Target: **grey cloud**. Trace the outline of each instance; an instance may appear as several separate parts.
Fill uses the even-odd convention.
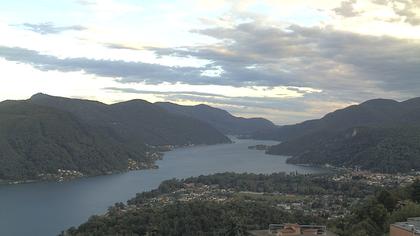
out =
[[[361,14],[361,12],[356,11],[353,6],[357,1],[358,0],[349,0],[341,2],[341,6],[332,10],[339,15],[346,17],[353,17],[357,16]]]
[[[118,77],[122,83],[129,82],[144,82],[154,84],[165,82],[173,83],[180,82],[190,84],[212,84],[238,86],[288,86],[316,88],[341,98],[345,93],[347,101],[356,97],[361,100],[381,95],[416,95],[420,93],[420,42],[384,37],[367,36],[325,28],[311,28],[292,26],[286,29],[267,27],[256,22],[252,22],[238,25],[234,28],[214,28],[194,31],[198,33],[216,38],[221,42],[211,45],[194,47],[188,46],[180,48],[148,48],[160,56],[194,57],[212,62],[204,68],[182,67],[170,67],[161,65],[135,62],[104,60],[96,60],[84,58],[70,58],[62,59],[25,49],[0,47],[0,56],[10,60],[26,63],[43,70],[82,71],[101,76]],[[219,77],[202,76],[202,72],[219,66],[225,72]],[[121,47],[114,45],[108,45],[114,47]]]
[[[61,26],[56,26],[52,23],[51,22],[48,22],[44,23],[35,24],[29,23],[23,23],[21,26],[26,29],[37,33],[45,35],[48,34],[57,34],[61,33],[65,31],[81,31],[86,30],[86,27],[79,25],[65,26],[59,27]]]
[[[133,47],[127,46],[122,44],[114,43],[104,43],[103,46],[104,46],[111,49],[120,49],[137,50],[141,50],[141,49]]]
[[[107,90],[122,92],[127,93],[146,94],[161,95],[188,95],[201,96],[212,97],[227,98],[231,98],[229,97],[218,94],[212,93],[206,93],[191,91],[167,91],[169,92],[161,91],[156,91],[140,90],[129,88],[128,88],[107,87],[102,89]]]
[[[361,99],[367,99],[378,95],[395,94],[415,95],[420,93],[420,42],[386,37],[377,37],[338,31],[327,28],[311,28],[292,26],[285,30],[261,25],[257,22],[239,25],[234,29],[216,28],[194,31],[223,41],[219,44],[199,47],[194,47],[154,49],[158,55],[191,56],[212,61],[215,66],[219,66],[225,70],[224,77],[236,84],[255,84],[272,86],[281,85],[318,88],[342,98],[343,90],[348,95],[347,99],[354,97]],[[253,70],[246,67],[255,65]]]
[[[10,61],[14,61],[29,64],[38,69],[46,71],[49,70],[56,70],[65,72],[72,71],[82,71],[100,76],[121,78],[120,82],[145,82],[151,84],[158,84],[164,82],[169,82],[174,83],[180,81],[187,83],[204,84],[209,84],[213,83],[214,78],[204,76],[200,76],[202,69],[190,67],[170,67],[156,64],[152,64],[137,62],[131,62],[116,60],[97,60],[85,58],[65,58],[63,59],[48,55],[43,55],[36,51],[20,48],[15,48],[0,46],[0,56]]]
[[[416,95],[420,93],[420,42],[384,37],[367,36],[325,28],[311,28],[292,26],[286,29],[267,27],[256,22],[240,24],[235,28],[212,28],[194,32],[220,39],[220,43],[205,46],[174,48],[148,48],[160,56],[194,57],[212,62],[204,68],[184,67],[171,67],[150,63],[104,60],[96,60],[84,58],[68,58],[62,59],[25,49],[0,47],[0,56],[8,60],[26,63],[42,70],[81,71],[101,76],[118,77],[122,83],[129,82],[144,82],[154,84],[165,82],[173,83],[180,82],[190,84],[212,84],[238,86],[281,86],[312,87],[342,98],[345,93],[347,100],[354,98],[366,99],[381,95],[393,94]],[[225,72],[219,77],[202,76],[202,71],[211,69],[219,66]]]
[[[180,100],[188,100],[198,102],[202,102],[217,103],[237,106],[248,107],[256,107],[270,109],[284,109],[293,110],[298,109],[302,111],[309,107],[296,106],[298,102],[294,99],[283,99],[271,97],[254,97],[250,96],[246,97],[231,97],[218,94],[214,93],[206,93],[191,91],[153,91],[139,90],[130,88],[108,87],[104,88],[104,90],[116,91],[118,92],[140,94],[149,94],[161,96],[167,100],[175,101]],[[286,102],[283,104],[279,104],[280,101]]]
[[[416,8],[420,8],[420,2],[416,0],[408,1],[410,0],[400,0],[398,1],[394,1],[394,9],[395,13],[403,17],[404,17],[404,21],[412,25],[420,25],[420,15],[417,15],[415,11],[413,10]],[[400,9],[396,6],[395,2],[399,2],[404,3],[404,7],[401,9]]]
[[[416,25],[420,25],[420,15],[417,15],[415,11],[416,7],[418,10],[420,7],[420,1],[416,0],[375,0],[374,3],[381,5],[391,6],[395,14],[402,18],[401,20],[409,24],[416,26]],[[398,19],[390,19],[390,21],[395,21]],[[402,8],[399,6],[403,6]]]

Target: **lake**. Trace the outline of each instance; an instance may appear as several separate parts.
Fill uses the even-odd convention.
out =
[[[313,173],[322,171],[320,169],[286,164],[286,157],[265,155],[263,151],[250,150],[246,147],[252,145],[263,144],[272,145],[277,143],[272,141],[242,140],[233,139],[236,143],[207,146],[201,146],[177,149],[166,153],[163,160],[158,161],[159,169],[134,171],[121,174],[84,178],[67,182],[49,182],[15,185],[0,186],[0,236],[25,236],[29,235],[42,236],[57,235],[63,230],[72,226],[76,226],[86,221],[90,215],[105,213],[108,207],[117,202],[123,202],[135,196],[136,193],[153,189],[157,187],[161,181],[173,178],[183,178],[228,171],[240,173],[244,172],[261,173],[286,172]]]

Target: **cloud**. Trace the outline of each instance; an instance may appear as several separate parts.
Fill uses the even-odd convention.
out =
[[[230,98],[242,98],[246,97],[253,100],[266,99],[272,99],[295,98],[302,97],[307,94],[319,93],[323,91],[314,90],[307,88],[283,87],[273,87],[275,88],[257,86],[249,87],[236,87],[228,86],[206,85],[196,85],[178,84],[172,85],[164,84],[154,85],[140,84],[137,88],[129,87],[106,87],[105,90],[117,91],[127,93],[145,94],[164,95],[188,95],[223,98],[225,99]]]
[[[157,91],[141,90],[130,88],[129,88],[108,87],[102,89],[107,90],[108,90],[126,93],[144,94],[163,95],[168,95],[166,96],[173,95],[190,95],[204,97],[211,97],[226,98],[230,98],[230,97],[214,93],[207,93],[192,91]]]
[[[287,28],[280,28],[264,25],[257,22],[253,22],[238,25],[234,28],[215,28],[193,31],[197,33],[215,38],[221,41],[217,44],[196,47],[168,48],[154,49],[158,55],[191,56],[212,61],[214,66],[220,66],[224,71],[225,79],[234,84],[257,84],[271,86],[279,85],[317,88],[345,99],[353,99],[358,100],[381,95],[404,96],[420,94],[420,57],[420,41],[371,36],[335,30],[330,28],[291,26]]]
[[[145,82],[151,84],[157,84],[165,82],[174,83],[181,81],[193,84],[212,84],[213,77],[200,76],[203,69],[190,67],[172,67],[155,64],[136,62],[130,62],[119,60],[99,60],[84,58],[59,58],[54,56],[42,54],[36,51],[22,48],[0,46],[0,56],[9,61],[12,61],[29,64],[38,69],[43,71],[54,70],[65,72],[74,71],[82,71],[99,76],[108,77],[119,78],[121,83],[140,82]]]
[[[64,72],[79,71],[101,77],[112,77],[121,84],[135,88],[140,83],[156,85],[164,83],[175,84],[179,83],[191,85],[217,85],[238,88],[266,87],[267,91],[258,91],[268,96],[254,96],[250,93],[238,96],[221,93],[216,90],[201,91],[191,90],[181,90],[173,92],[141,90],[122,90],[116,86],[120,92],[155,95],[174,102],[185,101],[203,102],[232,107],[238,111],[248,107],[263,110],[270,110],[289,123],[293,120],[318,117],[338,107],[378,97],[394,98],[400,100],[420,95],[420,42],[414,40],[372,36],[340,31],[327,27],[305,27],[294,25],[282,27],[254,20],[227,28],[219,27],[194,30],[195,35],[212,37],[215,43],[171,48],[145,48],[155,53],[157,57],[194,58],[210,62],[202,67],[172,66],[140,62],[83,58],[60,58],[24,48],[0,47],[0,56],[7,60],[31,65],[40,70],[47,71],[52,70]],[[289,91],[307,89],[299,92],[301,96],[288,97],[282,95],[280,90],[269,90],[278,87],[286,87]],[[216,70],[223,72],[214,76],[203,72]],[[114,48],[132,49],[116,44],[106,46]],[[291,118],[284,118],[288,113]]]
[[[123,45],[125,44],[113,43],[103,43],[103,47],[104,46],[107,48],[114,49],[118,49],[135,50],[142,50],[142,48],[138,48],[133,46]]]
[[[50,34],[57,34],[61,33],[65,31],[82,31],[87,29],[86,27],[79,25],[65,26],[61,27],[57,26],[50,22],[35,24],[29,23],[24,23],[19,26],[22,26],[24,29],[29,30],[43,35]]]
[[[420,2],[416,0],[395,0],[391,3],[393,3],[393,8],[395,12],[395,13],[404,18],[404,21],[412,25],[420,25]]]
[[[353,17],[358,16],[362,13],[355,10],[353,5],[358,1],[356,0],[347,0],[349,1],[345,1],[341,2],[341,6],[332,10],[339,15],[346,17]]]
[[[21,48],[0,47],[0,56],[10,60],[29,64],[41,70],[80,71],[101,76],[118,78],[121,83],[141,83],[158,84],[166,82],[202,85],[255,86],[265,86],[270,87],[285,86],[304,87],[321,90],[331,96],[352,101],[387,95],[398,98],[398,96],[412,96],[420,93],[420,45],[418,41],[385,37],[370,36],[336,30],[329,28],[292,26],[285,28],[270,26],[255,21],[238,25],[233,28],[224,28],[220,27],[196,30],[195,33],[215,38],[219,42],[213,44],[197,46],[187,46],[179,48],[147,48],[160,56],[201,59],[211,62],[203,67],[173,67],[155,64],[117,60],[97,60],[86,58],[61,58],[40,54],[39,52]],[[215,76],[208,71],[222,71]]]
[[[357,101],[379,96],[387,96],[395,98],[413,96],[420,93],[420,41],[362,35],[354,33],[339,31],[329,28],[292,26],[285,28],[265,25],[257,20],[230,28],[218,27],[193,31],[196,33],[218,39],[218,43],[198,46],[188,46],[177,48],[146,48],[155,52],[157,56],[185,58],[195,58],[211,62],[203,67],[173,67],[155,64],[117,60],[97,60],[86,58],[61,58],[40,54],[39,52],[21,48],[0,47],[0,56],[10,60],[29,64],[41,70],[80,71],[101,76],[118,78],[121,83],[140,83],[159,84],[164,82],[203,85],[222,85],[242,87],[261,86],[274,87],[283,86],[304,87],[321,90],[330,96],[349,101]],[[216,70],[222,72],[215,76],[207,72]]]
[[[417,0],[374,0],[373,3],[384,6],[391,7],[391,8],[395,14],[399,19],[398,18],[394,19],[390,19],[395,21],[397,19],[414,26],[416,26],[420,25],[420,2]]]

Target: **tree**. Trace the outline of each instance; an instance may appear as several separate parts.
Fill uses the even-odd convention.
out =
[[[370,198],[355,210],[355,222],[367,222],[373,226],[377,227],[382,232],[386,231],[386,223],[388,220],[388,213],[384,206],[380,203],[374,198]]]
[[[353,226],[350,231],[351,235],[352,236],[382,236],[383,232],[382,231],[372,220],[368,219],[365,220],[360,222]]]
[[[394,211],[390,217],[389,222],[391,223],[405,221],[407,220],[407,218],[420,216],[420,205],[412,202],[407,202],[406,205],[397,210]]]
[[[417,179],[412,185],[411,198],[414,202],[420,203],[420,180]]]
[[[383,204],[388,211],[389,212],[393,212],[397,204],[398,200],[395,196],[395,195],[384,189],[382,189],[377,195],[377,199],[379,203]]]

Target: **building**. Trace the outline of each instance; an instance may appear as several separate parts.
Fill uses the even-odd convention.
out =
[[[269,226],[269,230],[273,235],[282,236],[291,236],[310,235],[327,235],[326,226],[309,225],[287,224],[272,224]]]
[[[420,217],[417,217],[413,218],[408,218],[406,222],[398,222],[390,225],[390,236],[420,236]]]
[[[278,236],[297,236],[301,235],[301,230],[299,225],[295,224],[286,224],[283,228],[278,230]]]
[[[312,235],[327,236],[336,236],[335,234],[331,232],[326,229],[326,226],[312,225],[287,224],[270,224],[268,230],[257,230],[249,231],[250,234],[254,236],[297,236],[304,235],[308,236]]]

